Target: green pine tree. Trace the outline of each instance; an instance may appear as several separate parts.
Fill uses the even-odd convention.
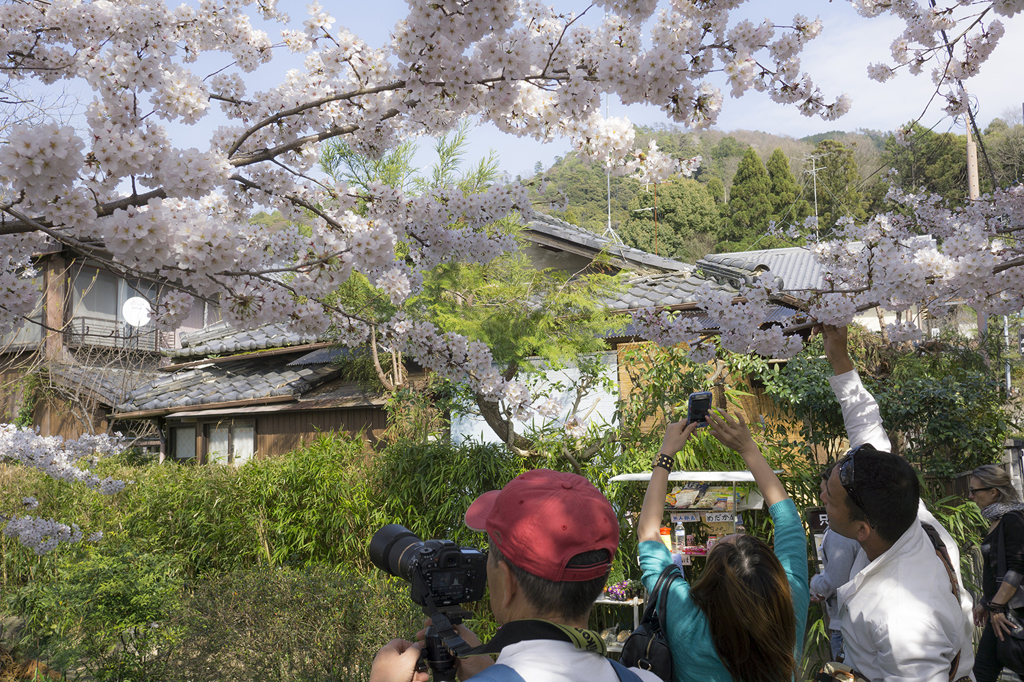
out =
[[[917,192],[923,189],[927,192],[940,195],[953,205],[962,205],[968,200],[966,136],[952,133],[936,133],[916,123],[910,123],[910,132],[905,135],[906,143],[901,145],[892,134],[886,138],[883,160],[896,171],[893,181],[906,192]],[[983,157],[979,154],[981,165],[980,182],[981,192],[991,191],[991,179],[986,170]]]
[[[811,210],[807,201],[802,198],[801,191],[791,171],[789,160],[781,148],[776,148],[769,159],[767,165],[767,171],[770,182],[772,209],[770,220],[780,224],[793,225],[800,225],[809,214]]]
[[[819,235],[826,236],[833,231],[837,220],[848,216],[858,220],[865,219],[866,213],[862,205],[862,195],[859,189],[861,179],[852,149],[838,141],[827,139],[819,142],[814,151],[813,170],[816,176],[817,212],[818,217]],[[810,181],[804,188],[805,198],[812,199],[812,192],[816,190]],[[811,161],[808,161],[807,169],[812,170]]]
[[[725,187],[721,179],[715,176],[711,176],[706,184],[707,191],[709,192],[717,204],[725,204]]]
[[[758,234],[763,234],[767,229],[773,210],[770,179],[761,160],[753,148],[748,148],[739,164],[738,169],[733,179],[728,205],[729,218],[721,242],[741,242]]]

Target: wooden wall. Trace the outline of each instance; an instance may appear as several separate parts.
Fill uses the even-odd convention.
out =
[[[20,368],[11,367],[0,370],[0,423],[10,423],[16,419],[22,396],[22,381],[24,377],[24,373]]]
[[[363,439],[374,445],[387,426],[387,417],[384,408],[350,408],[259,414],[256,421],[256,436],[257,458],[280,455],[300,447],[303,443],[315,438],[318,432],[345,431],[352,434],[364,430]]]
[[[61,397],[43,394],[36,403],[33,415],[33,424],[39,427],[41,435],[46,436],[60,435],[67,440],[77,439],[84,434],[100,434],[107,433],[109,409],[91,400],[83,398],[83,404],[72,405]],[[91,417],[92,424],[87,423]]]

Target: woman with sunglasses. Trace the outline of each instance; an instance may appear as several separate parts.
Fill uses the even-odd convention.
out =
[[[706,417],[711,435],[741,455],[766,502],[775,525],[774,552],[763,540],[747,535],[731,535],[719,541],[707,554],[705,570],[692,585],[679,578],[671,583],[666,609],[667,635],[672,653],[674,682],[789,682],[795,678],[801,656],[809,597],[805,531],[795,505],[754,442],[743,419],[712,411]],[[638,525],[640,562],[645,586],[652,590],[663,570],[671,563],[671,556],[659,537],[669,475],[676,453],[683,449],[698,424],[680,422],[668,425],[664,441],[653,464],[651,480],[645,496]]]
[[[998,678],[1004,666],[997,654],[997,641],[1009,636],[1010,626],[1006,617],[1007,609],[1024,615],[1024,593],[1020,588],[1024,572],[1024,507],[1005,469],[995,465],[984,465],[972,471],[969,481],[969,498],[975,502],[991,525],[981,547],[984,557],[982,585],[984,597],[974,608],[975,625],[985,628],[977,650],[973,670],[977,682],[992,682]],[[999,570],[1000,541],[1002,543],[1005,566],[1004,573]],[[1015,673],[1024,673],[1024,669],[1015,669]]]

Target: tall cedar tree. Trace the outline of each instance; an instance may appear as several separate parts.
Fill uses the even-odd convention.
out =
[[[772,214],[769,219],[781,225],[800,225],[810,213],[810,207],[807,201],[802,198],[802,192],[791,171],[789,160],[781,148],[775,148],[767,163],[767,171],[771,187]]]
[[[814,171],[816,175],[817,210],[819,228],[817,233],[821,236],[827,236],[834,231],[836,221],[843,217],[850,216],[857,220],[864,220],[867,214],[862,206],[862,195],[859,188],[861,180],[852,149],[837,141],[828,139],[821,141],[816,147],[814,153]],[[805,183],[804,194],[809,201],[813,201],[814,183]],[[811,170],[811,163],[809,159],[806,169]]]
[[[658,231],[657,251],[659,255],[687,262],[694,262],[712,251],[718,237],[719,221],[719,212],[714,200],[704,185],[694,180],[686,178],[677,178],[658,187],[657,215]],[[630,204],[631,216],[620,229],[620,236],[628,245],[654,253],[656,248],[655,244],[654,198],[653,192],[641,191]]]
[[[763,163],[753,148],[748,148],[739,164],[738,169],[734,177],[729,198],[729,219],[725,226],[725,230],[721,238],[722,242],[743,242],[766,231],[773,208],[771,194],[771,184]]]

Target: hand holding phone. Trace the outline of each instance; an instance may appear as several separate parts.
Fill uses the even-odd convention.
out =
[[[707,391],[693,393],[689,396],[687,422],[690,423],[697,423],[698,428],[703,427],[707,425],[707,415],[711,407],[712,393]]]

